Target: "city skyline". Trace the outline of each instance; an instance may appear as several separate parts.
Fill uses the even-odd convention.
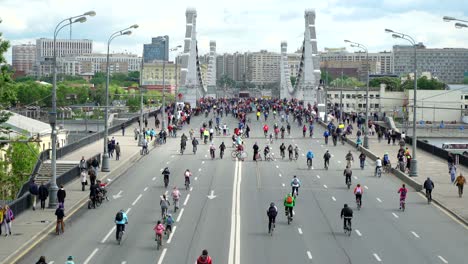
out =
[[[124,38],[114,43],[111,52],[130,52],[142,56],[143,46],[151,38],[160,35],[170,35],[172,45],[182,44],[184,36],[184,14],[187,6],[194,6],[198,11],[197,25],[200,54],[209,53],[209,40],[216,40],[218,54],[227,53],[266,50],[280,53],[280,41],[287,40],[290,53],[300,47],[303,36],[303,23],[304,9],[315,7],[318,44],[319,50],[329,47],[345,47],[344,39],[349,39],[367,44],[370,51],[377,52],[391,49],[393,45],[406,44],[384,33],[384,28],[390,28],[410,34],[419,42],[423,42],[427,46],[433,48],[463,48],[468,40],[468,35],[454,28],[453,23],[445,23],[441,20],[443,15],[462,17],[468,7],[459,7],[456,0],[446,1],[443,7],[437,6],[437,1],[384,1],[378,4],[374,1],[364,0],[359,1],[359,7],[355,7],[356,1],[326,1],[312,4],[306,1],[290,1],[286,3],[279,1],[257,1],[253,3],[242,0],[232,3],[225,1],[213,5],[206,1],[200,1],[195,5],[191,2],[166,3],[163,8],[150,8],[158,5],[149,1],[141,0],[134,1],[135,11],[139,16],[128,15],[127,5],[119,5],[119,0],[113,2],[112,9],[108,8],[109,1],[94,1],[86,0],[74,3],[58,0],[29,0],[27,6],[12,0],[4,0],[0,9],[3,22],[0,29],[12,45],[34,43],[35,39],[43,37],[47,38],[51,37],[54,25],[65,17],[90,10],[96,11],[97,16],[90,18],[89,22],[73,26],[73,38],[93,39],[94,43],[94,52],[104,52],[106,39],[116,28],[136,23],[140,25],[132,38]],[[46,18],[36,11],[45,9],[51,12]],[[70,33],[65,29],[59,37],[68,38]],[[11,47],[5,58],[11,63]],[[347,49],[352,52],[352,48]]]

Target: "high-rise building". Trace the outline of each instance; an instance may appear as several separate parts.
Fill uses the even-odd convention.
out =
[[[58,59],[58,67],[59,71],[67,75],[93,75],[98,72],[106,72],[107,60],[106,54],[93,53],[91,54],[86,54],[75,56],[67,56]],[[110,73],[127,73],[131,71],[140,71],[141,67],[142,58],[135,54],[117,53],[109,55],[109,63]]]
[[[222,55],[218,55],[216,58],[216,76],[218,80],[224,75],[226,75],[230,78],[236,81],[240,82],[247,78],[247,68],[248,64],[247,60],[248,60],[249,53],[241,53],[237,52],[233,54],[226,53]]]
[[[366,63],[366,52],[357,52],[351,53],[346,51],[346,48],[325,48],[325,52],[319,52],[321,62],[325,62],[327,61],[334,62],[332,61],[339,62],[343,61],[346,62],[361,62]],[[368,53],[369,60],[373,62],[377,62],[377,67],[374,72],[371,72],[371,74],[389,74],[393,73],[393,56],[392,52],[382,51],[384,52],[372,53]]]
[[[39,76],[48,76],[52,74],[52,65],[54,53],[53,39],[40,38],[36,40],[36,54],[35,73]],[[92,40],[82,39],[57,39],[56,42],[56,54],[58,58],[66,56],[73,56],[92,53],[93,48],[93,44]]]
[[[150,44],[144,44],[143,53],[143,59],[144,63],[147,63],[157,61],[157,60],[162,61],[162,60],[167,61],[169,60],[169,36],[165,35],[167,36],[160,36],[153,38],[152,39],[152,43]]]
[[[33,69],[36,59],[36,46],[33,44],[23,44],[21,45],[13,45],[12,50],[12,65],[15,72],[14,75],[16,77],[28,75],[32,73]]]
[[[417,49],[417,69],[418,73],[425,72],[430,72],[432,76],[446,83],[460,83],[464,80],[464,75],[468,70],[468,49],[460,48],[427,49],[421,42]],[[401,46],[397,45],[393,47],[394,73],[400,76],[406,75],[414,72],[414,50],[412,46]]]
[[[262,86],[266,84],[269,84],[277,82],[279,83],[280,79],[280,62],[281,56],[279,53],[269,52],[265,50],[261,50],[260,52],[256,52],[250,53],[248,59],[247,76],[247,80],[258,86]]]

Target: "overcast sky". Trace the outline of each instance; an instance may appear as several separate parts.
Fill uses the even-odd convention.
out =
[[[414,37],[416,41],[425,43],[427,47],[468,47],[468,29],[456,29],[453,23],[444,23],[441,16],[448,15],[468,20],[468,5],[465,0],[307,0],[174,0],[170,1],[140,0],[0,0],[0,18],[4,21],[0,25],[0,30],[11,44],[34,43],[36,38],[53,36],[54,27],[62,19],[92,10],[98,14],[83,24],[75,24],[73,28],[73,38],[85,38],[94,40],[94,52],[106,52],[105,44],[109,35],[115,31],[136,23],[141,26],[130,36],[123,36],[113,41],[111,51],[136,53],[141,55],[144,43],[149,43],[152,36],[170,35],[170,47],[182,44],[185,32],[185,11],[187,7],[194,7],[197,11],[197,34],[199,45],[199,50],[202,54],[209,51],[209,40],[217,41],[217,53],[240,51],[257,51],[261,49],[280,52],[280,42],[285,39],[288,43],[288,50],[292,52],[301,46],[304,32],[304,9],[316,9],[316,26],[319,51],[326,47],[344,47],[344,39],[360,42],[367,45],[370,51],[391,50],[393,44],[405,44],[405,41],[392,39],[390,35],[383,32],[385,28],[406,33]],[[63,29],[60,37],[69,38],[69,30]],[[11,58],[11,51],[6,55],[9,62]]]

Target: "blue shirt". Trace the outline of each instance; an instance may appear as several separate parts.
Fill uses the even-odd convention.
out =
[[[308,151],[306,156],[307,156],[308,159],[310,159],[314,158],[314,155],[312,151]]]
[[[115,221],[117,225],[118,224],[126,224],[128,222],[128,218],[125,212],[122,212],[123,216],[122,221],[117,221],[117,220]]]

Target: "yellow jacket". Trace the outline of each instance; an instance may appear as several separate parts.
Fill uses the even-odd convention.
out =
[[[0,224],[3,223],[4,217],[4,213],[5,211],[2,207],[0,210]]]

